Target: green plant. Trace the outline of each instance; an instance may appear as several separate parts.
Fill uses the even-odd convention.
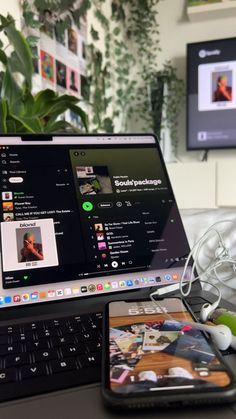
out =
[[[7,46],[3,49],[3,43],[0,44],[0,60],[4,69],[0,74],[0,131],[3,133],[29,133],[42,132],[40,133],[71,131],[75,131],[74,127],[66,121],[57,119],[68,109],[80,116],[84,129],[87,129],[87,117],[85,113],[81,108],[77,106],[78,99],[72,96],[66,95],[60,96],[50,89],[43,90],[34,96],[32,94],[32,79],[33,71],[32,56],[30,48],[22,33],[16,29],[14,19],[9,15],[6,17],[0,15],[0,31],[5,33],[8,42]],[[6,55],[6,50],[10,46],[12,51]]]
[[[151,112],[153,123],[154,132],[157,134],[158,138],[161,138],[161,130],[165,125],[170,131],[174,155],[176,154],[178,141],[178,117],[184,104],[185,96],[185,86],[183,81],[177,75],[176,70],[168,60],[163,66],[163,69],[155,73],[155,78],[152,78],[151,87],[151,96],[152,112]]]
[[[90,56],[88,70],[90,76],[91,88],[91,93],[95,91],[101,95],[105,96],[109,102],[109,109],[110,119],[116,130],[126,131],[130,129],[130,122],[134,116],[143,122],[143,131],[148,126],[149,131],[152,124],[150,112],[150,104],[149,87],[151,70],[153,70],[156,59],[156,54],[158,50],[158,30],[156,6],[160,0],[111,0],[110,5],[110,16],[104,14],[103,9],[108,4],[101,0],[93,0],[94,15],[104,30],[104,42],[105,50],[100,59],[100,64]],[[107,109],[96,105],[92,97],[91,101],[95,115],[99,115],[99,121],[103,121],[107,114]],[[90,33],[93,39],[93,47],[100,38],[99,32],[92,26]],[[101,69],[106,70],[104,74],[100,70],[100,75],[104,77],[103,85],[97,82],[96,74],[98,71],[98,64]],[[101,129],[102,125],[97,125],[96,129]],[[152,47],[154,42],[155,48]]]

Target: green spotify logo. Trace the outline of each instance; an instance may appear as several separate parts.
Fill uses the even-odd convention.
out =
[[[83,203],[82,206],[83,210],[87,212],[88,212],[92,211],[93,207],[93,204],[89,201],[87,201]]]

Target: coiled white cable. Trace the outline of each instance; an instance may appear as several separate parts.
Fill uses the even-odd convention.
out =
[[[236,291],[236,287],[226,284],[226,280],[227,281],[236,277],[236,260],[230,257],[230,253],[228,248],[226,246],[220,231],[217,230],[216,226],[225,223],[230,223],[236,226],[236,222],[232,220],[226,220],[222,221],[219,221],[210,226],[204,234],[197,240],[187,258],[180,281],[180,291],[183,297],[186,297],[190,294],[193,282],[197,280],[209,284],[213,287],[217,288],[218,292],[221,292],[216,285],[211,282],[207,281],[203,281],[202,277],[207,276],[212,279],[219,282],[228,288]],[[199,262],[199,254],[204,244],[209,238],[209,235],[213,232],[219,236],[219,240],[217,248],[219,249],[219,253],[213,261],[206,269],[202,268]],[[217,272],[218,268],[224,265],[232,265],[233,271],[234,271],[233,275],[229,277],[224,280],[222,280]],[[195,259],[191,267],[190,279],[187,283],[185,280],[186,271],[187,269],[191,258]],[[184,285],[188,286],[187,287],[187,291],[183,289]],[[199,275],[194,276],[195,269]]]

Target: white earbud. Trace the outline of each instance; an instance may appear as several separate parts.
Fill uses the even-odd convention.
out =
[[[194,329],[205,331],[211,335],[218,348],[221,350],[226,350],[231,344],[236,345],[235,339],[233,339],[232,333],[228,326],[224,325],[211,326],[199,323],[183,321],[180,322],[189,325]]]
[[[212,304],[208,303],[203,304],[203,306],[201,308],[200,315],[200,319],[202,322],[206,322],[209,318],[211,314],[215,311],[219,304],[219,299],[217,299],[217,301]]]

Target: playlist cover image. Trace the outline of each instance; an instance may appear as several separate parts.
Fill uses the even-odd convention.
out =
[[[54,82],[54,59],[51,55],[46,52],[42,50],[40,51],[41,63],[41,73],[43,78],[49,81]]]
[[[60,87],[66,88],[66,73],[67,73],[66,69],[66,65],[61,62],[57,60],[56,61],[56,81],[57,85],[62,86]]]
[[[212,75],[212,100],[213,102],[226,101],[232,101],[232,71],[227,71],[223,72],[213,72]]]
[[[24,269],[28,269],[58,265],[58,259],[54,226],[53,219],[41,219],[39,220],[13,221],[9,223],[3,222],[1,224],[2,251],[3,259],[3,271],[16,271]]]
[[[236,61],[230,61],[226,62],[222,62],[203,64],[198,65],[198,111],[208,111],[219,110],[236,109],[236,96],[234,91],[236,84]]]
[[[108,171],[108,168],[105,166],[76,166],[76,173],[79,185],[80,194],[85,195],[109,194],[113,193],[111,182]]]
[[[19,263],[36,261],[44,259],[43,252],[42,240],[41,229],[40,227],[34,227],[30,228],[17,228],[16,231],[17,249],[18,261]]]
[[[13,193],[10,191],[6,191],[2,192],[2,200],[5,201],[11,201],[13,198]]]
[[[104,230],[103,224],[102,223],[98,223],[94,225],[94,228],[96,232],[103,232]]]
[[[6,201],[2,202],[2,207],[4,212],[12,212],[13,210],[14,205],[12,201]]]
[[[3,213],[3,221],[5,222],[9,222],[14,220],[14,213],[8,212],[7,213]]]

